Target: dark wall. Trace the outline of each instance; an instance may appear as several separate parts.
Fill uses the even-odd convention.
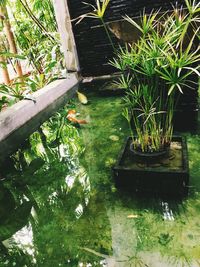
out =
[[[92,19],[86,18],[76,25],[73,21],[73,29],[74,33],[80,62],[81,72],[83,76],[97,76],[105,74],[109,74],[113,72],[113,68],[109,66],[108,62],[113,56],[113,50],[110,44],[103,28],[100,22],[96,19]],[[106,12],[105,17],[105,22],[111,22],[122,19],[122,15],[128,15],[132,17],[136,17],[140,15],[145,7],[146,12],[150,13],[152,9],[160,9],[164,11],[172,8],[172,5],[176,5],[176,2],[180,7],[184,2],[184,0],[180,0],[176,1],[172,0],[171,1],[167,0],[111,0]],[[65,0],[69,2],[68,3],[71,17],[73,19],[92,10],[92,8],[83,4],[81,0]],[[119,41],[112,33],[112,38],[114,43],[119,43]],[[84,1],[93,4],[95,3],[95,0],[86,0]]]

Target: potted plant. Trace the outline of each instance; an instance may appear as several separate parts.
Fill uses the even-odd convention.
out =
[[[198,63],[200,58],[199,49],[199,45],[195,45],[195,39],[198,38],[198,27],[196,26],[198,21],[197,14],[200,4],[196,4],[186,0],[187,9],[177,10],[162,14],[156,12],[149,15],[143,14],[140,25],[128,16],[125,19],[133,25],[141,33],[136,43],[126,45],[125,48],[120,47],[115,58],[111,63],[115,67],[121,71],[121,77],[115,83],[118,87],[126,89],[125,104],[123,115],[127,120],[130,128],[131,136],[128,141],[130,145],[129,149],[134,155],[133,160],[142,159],[147,163],[153,160],[154,166],[156,160],[160,161],[160,157],[166,160],[170,155],[170,149],[173,138],[173,121],[176,105],[180,95],[183,94],[186,88],[193,90],[196,85],[194,81],[194,76],[200,75],[198,71],[199,67]]]
[[[187,149],[185,139],[181,137],[173,137],[173,122],[175,110],[179,97],[188,88],[192,90],[196,85],[194,80],[194,76],[200,76],[198,63],[200,58],[199,49],[199,45],[194,41],[199,39],[199,30],[198,26],[199,22],[198,14],[200,9],[200,3],[196,4],[196,0],[185,0],[186,8],[179,9],[175,8],[165,13],[159,11],[153,12],[150,15],[142,14],[140,24],[127,16],[123,18],[137,29],[138,34],[137,38],[133,38],[136,42],[127,44],[118,48],[114,44],[108,30],[109,28],[104,21],[104,15],[110,1],[102,1],[96,0],[96,6],[92,5],[93,11],[82,15],[78,19],[78,23],[86,17],[100,19],[108,37],[116,57],[109,63],[122,73],[120,78],[114,83],[116,87],[126,90],[125,103],[123,114],[128,122],[131,135],[121,153],[118,161],[114,169],[116,180],[118,184],[131,184],[133,180],[128,177],[136,176],[134,183],[138,184],[140,177],[151,180],[150,176],[157,179],[164,174],[164,176],[177,181],[177,185],[187,185],[189,176],[187,156]],[[172,151],[172,144],[183,149],[175,157],[179,159],[181,167],[177,164],[173,165],[167,162],[174,158]],[[160,163],[165,166],[164,170],[158,169],[153,172],[151,167],[160,167]],[[138,163],[141,165],[142,169],[138,169]],[[155,179],[155,184],[159,181]],[[177,179],[173,178],[175,174]]]

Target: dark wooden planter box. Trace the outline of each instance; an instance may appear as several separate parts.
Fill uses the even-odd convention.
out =
[[[163,158],[149,161],[142,159],[137,158],[136,156],[131,153],[130,148],[131,137],[128,138],[121,152],[118,160],[116,164],[113,169],[114,178],[117,189],[118,188],[140,193],[148,193],[161,196],[173,195],[178,197],[186,195],[188,190],[189,176],[188,157],[187,146],[185,137],[178,136],[174,136],[172,140],[172,145],[171,145],[169,154]]]

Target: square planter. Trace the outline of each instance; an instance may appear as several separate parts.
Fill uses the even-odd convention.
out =
[[[188,157],[187,146],[185,137],[177,136],[173,136],[169,152],[169,154],[159,159],[150,162],[146,160],[142,159],[138,159],[130,150],[131,137],[127,138],[126,142],[122,149],[118,160],[116,164],[113,168],[114,179],[117,188],[123,188],[132,191],[140,193],[148,193],[158,195],[168,195],[181,196],[187,194],[188,189],[189,177]]]

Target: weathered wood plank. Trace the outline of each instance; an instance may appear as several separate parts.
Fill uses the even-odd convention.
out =
[[[66,101],[74,96],[75,92],[78,88],[79,80],[76,74],[69,74],[68,78],[60,80],[55,81],[44,88],[34,93],[32,96],[35,101],[29,100],[23,100],[14,105],[6,110],[0,113],[0,162],[6,157],[15,151],[24,141],[28,136],[32,133],[45,121],[55,112],[63,105],[67,102]]]

